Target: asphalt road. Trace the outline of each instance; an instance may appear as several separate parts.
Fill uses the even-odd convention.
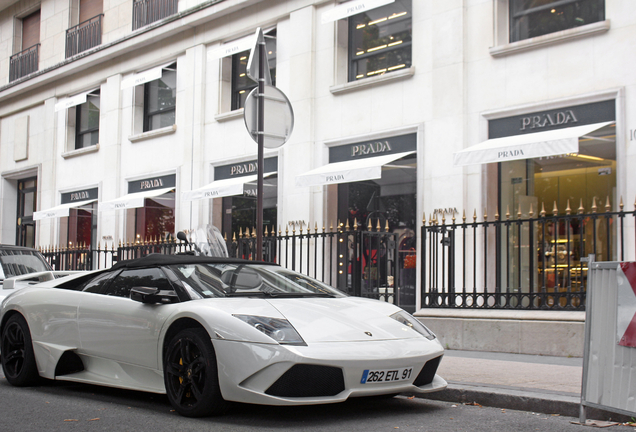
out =
[[[215,418],[193,419],[181,417],[173,412],[166,396],[70,383],[47,381],[40,386],[28,388],[14,388],[0,376],[0,431],[153,431],[251,431],[358,431],[362,432],[383,431],[469,431],[474,432],[489,431],[589,431],[587,427],[571,424],[572,418],[493,408],[456,404],[402,396],[391,399],[353,399],[343,404],[297,407],[272,407],[238,404],[225,416]],[[613,432],[634,431],[636,427],[616,426],[608,430]]]

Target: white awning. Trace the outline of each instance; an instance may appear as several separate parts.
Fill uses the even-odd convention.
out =
[[[244,185],[248,183],[257,182],[257,175],[251,175],[249,176],[245,176],[220,180],[215,181],[200,188],[190,191],[186,191],[182,193],[182,199],[185,201],[190,201],[223,197],[241,195],[244,193]],[[267,178],[277,174],[277,172],[264,173],[264,178]]]
[[[490,139],[476,145],[467,148],[454,154],[454,165],[459,166],[526,159],[575,153],[579,153],[579,138],[615,122],[599,123],[541,132]]]
[[[91,203],[98,201],[95,199],[90,200],[86,200],[63,204],[50,208],[46,210],[38,211],[34,212],[33,217],[34,220],[39,220],[51,218],[67,217],[71,208],[78,208]]]
[[[120,210],[132,208],[139,208],[144,206],[144,202],[146,198],[151,198],[159,196],[172,191],[176,188],[170,187],[168,188],[156,189],[147,191],[132,193],[128,194],[116,199],[99,203],[99,211],[116,210]]]
[[[306,187],[318,185],[336,184],[375,179],[381,178],[383,166],[409,155],[415,154],[415,151],[399,153],[354,160],[331,163],[315,169],[296,177],[296,187]]]

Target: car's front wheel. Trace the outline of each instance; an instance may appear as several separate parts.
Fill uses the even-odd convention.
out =
[[[167,395],[172,405],[179,414],[189,417],[200,417],[221,414],[228,410],[229,404],[222,397],[219,385],[215,352],[208,333],[202,329],[183,329],[169,343],[164,356],[164,378]]]
[[[36,384],[39,378],[29,327],[23,316],[16,314],[9,318],[3,329],[1,339],[1,349],[2,366],[4,374],[8,382],[15,386],[26,386]]]

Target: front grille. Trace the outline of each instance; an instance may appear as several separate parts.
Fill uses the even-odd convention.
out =
[[[286,372],[273,384],[267,389],[265,393],[272,396],[285,397],[310,397],[333,396],[342,392],[345,388],[343,373],[340,368],[317,365],[299,364],[293,366]]]
[[[413,384],[418,387],[430,384],[433,380],[442,357],[443,356],[438,357],[427,361],[418,375]]]

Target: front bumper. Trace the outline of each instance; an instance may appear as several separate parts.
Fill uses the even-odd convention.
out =
[[[437,340],[430,341],[419,338],[383,341],[316,343],[307,346],[297,346],[247,343],[215,339],[213,343],[216,351],[221,391],[225,400],[268,405],[303,405],[341,402],[351,397],[380,395],[406,392],[425,393],[444,389],[447,385],[446,381],[435,373],[444,350]],[[361,379],[365,370],[396,370],[412,367],[413,374],[406,381],[362,383]]]

